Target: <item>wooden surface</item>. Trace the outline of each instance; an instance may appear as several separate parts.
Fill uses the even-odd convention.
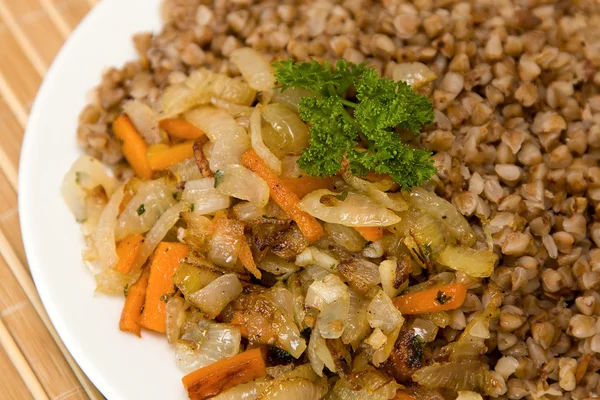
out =
[[[64,41],[90,9],[96,4],[97,0],[0,0],[0,399],[5,400],[40,399],[65,400],[70,399],[104,399],[83,374],[65,348],[51,324],[38,296],[27,265],[21,240],[17,207],[17,184],[19,153],[29,110],[39,86],[54,57]]]

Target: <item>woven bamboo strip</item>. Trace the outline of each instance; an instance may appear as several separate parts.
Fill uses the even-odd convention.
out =
[[[0,241],[0,254],[4,259],[21,289],[37,313],[45,328],[53,339],[77,378],[90,398],[95,399],[101,399],[102,397],[77,365],[65,347],[51,323],[44,309],[36,290],[32,279],[25,265],[16,253],[14,246],[9,241],[16,233],[13,229],[18,229],[16,215],[11,225],[3,225],[1,216],[10,211],[10,205],[16,201],[16,195],[12,192],[0,174],[0,191],[5,195],[0,198]]]
[[[41,76],[45,75],[47,69],[47,65],[26,35],[15,17],[4,0],[0,0],[0,14],[9,31],[13,36],[36,70]]]
[[[63,16],[50,0],[38,0],[44,10],[47,14],[49,18],[54,24],[65,40],[71,32],[69,25]]]
[[[52,0],[55,6],[59,11],[64,18],[71,30],[73,30],[87,13],[88,13],[91,7],[87,0]]]
[[[5,3],[9,10],[11,15],[35,50],[38,53],[46,68],[50,65],[57,52],[64,41],[64,38],[55,25],[48,16],[41,6],[38,0],[0,0]]]
[[[51,399],[70,391],[79,392],[83,395],[78,398],[85,398],[83,389],[51,336],[3,259],[0,259],[0,313],[5,325],[46,392]],[[79,387],[80,391],[74,390]]]
[[[25,384],[35,399],[44,400],[44,399],[48,400],[48,397],[39,381],[27,362],[2,320],[0,317],[0,343]]]
[[[14,38],[8,30],[0,30],[0,54],[10,55],[2,58],[0,65],[0,73],[3,77],[4,83],[0,82],[1,95],[6,97],[6,94],[14,96],[24,110],[28,111],[41,82],[41,77],[37,72]],[[17,107],[13,104],[9,103],[13,107]],[[15,113],[18,117],[22,116]],[[3,18],[0,18],[1,23]]]
[[[25,108],[19,100],[16,94],[7,81],[0,67],[0,98],[4,100],[10,109],[15,118],[18,122],[21,127],[23,127],[26,125],[27,117],[27,112]]]
[[[15,367],[11,362],[6,352],[5,352],[0,345],[0,391],[6,399],[30,400],[34,398],[23,381]]]

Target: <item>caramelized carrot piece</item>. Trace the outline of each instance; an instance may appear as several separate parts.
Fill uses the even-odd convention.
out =
[[[115,267],[117,271],[123,274],[128,274],[130,271],[143,243],[144,236],[140,234],[136,234],[128,237],[120,241],[117,245],[116,251],[119,259]]]
[[[371,242],[375,242],[382,239],[383,235],[383,229],[380,227],[355,227],[354,229],[359,232],[362,237],[366,240]]]
[[[125,303],[121,315],[119,327],[121,331],[134,333],[139,337],[141,337],[141,333],[140,318],[145,301],[149,277],[150,273],[148,268],[145,268],[142,274],[135,283],[128,288]]]
[[[186,159],[194,156],[193,141],[188,141],[170,146],[163,144],[157,144],[149,147],[146,153],[146,157],[148,164],[152,170],[165,170]]]
[[[266,364],[265,360],[266,356],[264,348],[254,348],[256,349],[248,350],[233,357],[219,361],[190,373],[182,378],[182,382],[188,393],[190,400],[202,400],[211,398],[221,393],[238,385],[266,376]]]
[[[467,289],[465,284],[459,283],[454,283],[436,288],[399,296],[393,299],[394,305],[404,314],[419,314],[428,313],[451,310],[458,308],[464,303]]]
[[[120,140],[123,154],[133,169],[137,176],[144,179],[151,179],[153,174],[147,162],[146,157],[147,146],[144,140],[138,132],[129,118],[125,115],[120,115],[113,123],[112,127],[116,138]]]
[[[140,325],[145,328],[164,333],[166,328],[165,320],[166,314],[166,304],[161,297],[174,292],[173,276],[179,265],[180,260],[186,257],[189,249],[188,246],[180,243],[160,242],[152,258],[150,266],[150,273],[146,295],[146,302],[140,320]]]
[[[281,180],[267,165],[253,149],[248,149],[242,156],[241,160],[243,164],[267,182],[270,189],[271,198],[296,222],[300,230],[309,242],[314,242],[323,236],[324,232],[322,227],[316,219],[307,213],[298,209],[298,204],[300,200],[293,190],[284,184]]]
[[[398,390],[395,397],[394,396],[393,400],[418,400],[417,398],[403,390]]]
[[[255,278],[260,279],[262,275],[260,271],[257,267],[250,247],[245,239],[241,241],[241,245],[239,253],[239,258],[241,263],[247,271],[248,270]]]
[[[334,181],[332,177],[324,178],[315,177],[311,176],[303,176],[299,178],[280,178],[282,183],[289,188],[300,198],[304,197],[311,192],[320,189],[327,189],[332,190]]]
[[[167,118],[159,121],[158,124],[159,128],[164,130],[170,136],[176,138],[187,140],[194,140],[201,136],[205,134],[202,130],[191,123],[182,119],[176,118]]]

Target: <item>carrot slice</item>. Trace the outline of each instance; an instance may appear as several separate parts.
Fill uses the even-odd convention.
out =
[[[252,275],[258,279],[260,279],[262,275],[260,271],[257,267],[250,247],[245,238],[241,243],[239,254],[238,256],[240,261],[246,270],[253,274]]]
[[[402,390],[398,390],[393,400],[418,400],[417,398],[410,394]]]
[[[465,284],[460,283],[456,283],[396,297],[393,300],[394,305],[404,314],[418,314],[452,310],[458,308],[464,303],[467,289]]]
[[[296,222],[300,230],[309,242],[314,242],[323,236],[324,232],[322,227],[316,219],[307,213],[298,209],[298,204],[300,200],[293,190],[283,183],[279,177],[273,172],[254,150],[249,149],[242,155],[241,160],[243,164],[267,182],[272,199]]]
[[[164,333],[166,328],[165,320],[166,314],[166,304],[161,297],[165,296],[174,292],[173,276],[179,265],[180,260],[186,257],[189,249],[188,246],[180,243],[161,242],[157,247],[152,259],[150,266],[150,273],[146,295],[146,302],[140,320],[140,325],[145,328]]]
[[[211,398],[221,393],[238,385],[266,376],[266,364],[265,360],[266,356],[264,348],[254,348],[256,349],[248,350],[233,357],[219,361],[190,373],[182,378],[182,382],[188,393],[190,400],[202,400]]]
[[[167,132],[168,135],[172,137],[187,140],[194,140],[201,136],[205,134],[202,130],[191,123],[182,119],[176,118],[167,118],[159,121],[158,124],[159,128]]]
[[[359,232],[362,237],[366,240],[371,242],[375,242],[381,240],[383,236],[383,229],[380,227],[355,227],[354,229]]]
[[[131,271],[134,262],[140,250],[142,243],[143,245],[144,236],[140,234],[136,234],[128,237],[120,241],[117,245],[116,251],[119,259],[115,267],[117,271],[123,274],[127,274]]]
[[[332,177],[324,178],[315,177],[311,176],[303,176],[299,178],[280,178],[282,182],[285,186],[289,188],[300,198],[304,197],[311,192],[320,189],[327,189],[332,190],[334,181]]]
[[[146,153],[146,157],[148,164],[152,170],[165,170],[186,159],[194,156],[193,141],[188,141],[170,146],[163,144],[157,144],[149,147]]]
[[[141,333],[140,318],[145,301],[150,272],[148,268],[145,268],[142,274],[135,283],[128,288],[125,303],[121,315],[119,327],[121,331],[134,333],[139,337],[141,337]]]
[[[121,151],[133,169],[137,176],[144,179],[151,179],[153,174],[147,162],[146,157],[147,146],[144,140],[138,132],[129,118],[125,115],[120,115],[113,123],[112,127],[115,135],[121,142]]]

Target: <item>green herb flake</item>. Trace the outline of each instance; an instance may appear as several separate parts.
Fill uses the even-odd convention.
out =
[[[436,171],[429,151],[416,149],[402,142],[395,128],[401,128],[417,136],[423,125],[431,124],[434,118],[433,107],[428,98],[414,92],[407,83],[393,81],[379,76],[375,70],[363,64],[358,65],[341,60],[334,66],[326,62],[294,63],[291,59],[274,63],[275,75],[283,90],[287,88],[302,88],[312,91],[316,96],[302,98],[299,107],[300,118],[310,125],[310,146],[304,149],[298,163],[308,174],[322,177],[335,175],[342,168],[342,160],[346,159],[353,174],[363,176],[372,171],[381,174],[388,174],[406,190],[430,180]],[[347,91],[353,87],[356,93],[356,102],[346,100]]]
[[[176,294],[174,293],[168,293],[161,296],[160,299],[162,302],[166,303]]]
[[[348,196],[348,192],[346,191],[344,191],[338,195],[334,195],[333,197],[334,197],[340,201],[344,201]]]
[[[453,298],[450,296],[448,296],[440,290],[439,290],[437,294],[435,299],[438,303],[442,305],[451,300]]]
[[[140,216],[144,214],[146,210],[145,211],[145,207],[144,204],[140,204],[140,205],[137,210],[137,215]]]
[[[217,170],[215,173],[214,188],[217,188],[222,182],[224,178],[225,174],[225,172],[221,170]]]
[[[193,203],[191,203],[189,207],[190,208],[190,212],[194,212],[195,208],[195,204]]]
[[[123,291],[125,297],[129,296],[128,295],[129,288],[130,286],[129,284],[125,284]]]
[[[75,174],[75,182],[77,185],[81,185],[82,177],[82,173],[78,171],[76,171]]]

